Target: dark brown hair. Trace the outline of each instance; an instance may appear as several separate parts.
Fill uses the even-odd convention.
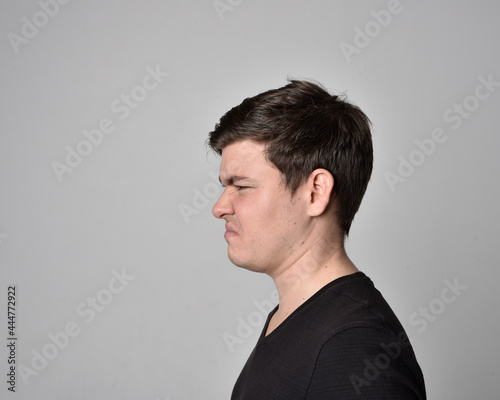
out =
[[[270,90],[246,99],[239,105],[227,112],[209,135],[208,143],[211,148],[220,155],[225,146],[240,140],[250,140],[266,144],[266,156],[284,176],[286,184],[293,194],[315,169],[324,168],[334,176],[334,187],[332,198],[336,206],[336,216],[338,223],[344,234],[348,235],[352,221],[359,207],[371,175],[373,163],[373,152],[369,118],[358,107],[349,103],[343,98],[330,94],[323,88],[317,84],[305,81],[292,80],[282,88]]]

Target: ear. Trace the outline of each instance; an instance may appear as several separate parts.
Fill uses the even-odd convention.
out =
[[[309,215],[312,216],[318,216],[324,213],[330,202],[330,196],[333,190],[334,184],[334,179],[331,173],[325,169],[320,168],[313,171],[310,175],[307,182],[307,189],[309,201],[308,205]]]

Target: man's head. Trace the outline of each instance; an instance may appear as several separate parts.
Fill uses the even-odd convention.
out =
[[[333,96],[316,84],[304,81],[291,80],[289,84],[281,88],[268,91],[247,99],[226,113],[209,136],[209,146],[222,156],[228,145],[243,141],[250,141],[262,145],[266,158],[279,172],[292,198],[296,193],[297,189],[309,179],[314,171],[320,169],[328,171],[333,178],[333,183],[328,210],[332,210],[332,218],[343,235],[348,235],[353,218],[358,210],[372,172],[373,152],[369,119],[360,109],[337,96]]]

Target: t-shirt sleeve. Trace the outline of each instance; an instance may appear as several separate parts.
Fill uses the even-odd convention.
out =
[[[307,394],[306,400],[361,399],[394,399],[422,400],[426,398],[421,371],[415,359],[409,343],[404,333],[397,337],[378,328],[362,326],[346,329],[330,338],[323,346],[318,356]]]

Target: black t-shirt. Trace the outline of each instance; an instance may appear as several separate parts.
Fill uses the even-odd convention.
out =
[[[300,400],[373,399],[426,399],[423,376],[403,327],[387,303],[368,277],[361,271],[332,281],[316,293],[298,308],[269,335],[265,335],[270,319],[279,306],[270,313],[261,335],[234,387],[231,400],[264,400],[271,399]]]

